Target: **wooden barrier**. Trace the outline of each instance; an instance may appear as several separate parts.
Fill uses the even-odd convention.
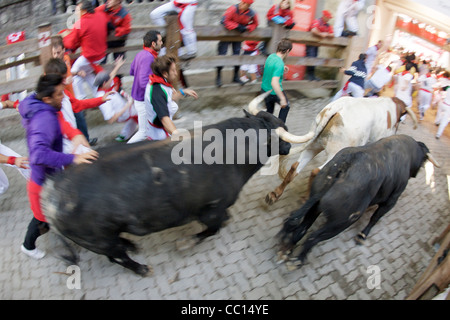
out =
[[[424,272],[419,279],[409,295],[405,300],[418,300],[423,298],[433,287],[437,289],[438,293],[446,289],[450,283],[450,256],[449,252],[450,248],[450,224],[432,244],[439,244],[439,249]],[[450,294],[448,294],[445,299],[450,301]]]
[[[277,44],[281,38],[287,38],[294,42],[317,46],[344,48],[343,53],[352,52],[347,38],[331,38],[321,39],[314,36],[310,33],[284,29],[280,26],[258,28],[250,33],[246,32],[242,34],[236,31],[228,31],[220,25],[215,26],[195,26],[198,41],[238,41],[251,40],[266,41],[268,53],[274,52]],[[50,57],[51,48],[43,45],[43,39],[32,39],[14,44],[0,47],[0,61],[4,60],[9,57],[24,53],[26,59],[9,63],[0,64],[0,71],[25,63],[32,63],[36,66],[42,67]],[[229,67],[237,65],[250,64],[264,64],[266,56],[242,56],[222,56],[204,57],[200,56],[187,61],[180,61],[179,66],[181,70],[210,69],[219,66]],[[35,68],[27,78],[0,83],[0,95],[8,93],[34,89],[41,70]],[[337,68],[344,67],[346,59],[303,57],[288,57],[285,63],[291,65],[301,65]],[[228,86],[224,86],[220,88],[212,87],[193,87],[199,94],[212,95],[222,95],[232,91],[233,95],[237,92],[256,92],[260,90],[259,85],[246,85],[242,88],[235,84]],[[176,16],[168,16],[166,30],[167,35],[165,44],[169,52],[176,54],[180,43],[180,36]],[[285,89],[308,88],[336,88],[339,84],[339,80],[328,80],[309,82],[310,81],[286,81],[282,84]],[[161,30],[159,26],[133,26],[128,39],[142,39],[145,33],[151,30]],[[108,50],[108,52],[121,51],[139,51],[142,47],[142,43],[127,45],[125,47]],[[118,72],[124,74],[129,74],[130,64],[134,57],[128,54],[127,61]],[[47,24],[39,27],[38,34],[43,34],[51,29],[51,25]],[[112,65],[105,65],[105,69],[112,69]]]

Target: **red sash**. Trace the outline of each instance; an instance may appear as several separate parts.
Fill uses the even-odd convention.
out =
[[[184,29],[184,27],[181,21],[181,16],[186,7],[192,5],[192,6],[196,6],[199,4],[197,3],[180,3],[176,1],[173,2],[173,3],[176,7],[181,9],[181,10],[178,14],[178,23],[180,27],[180,29]]]
[[[158,53],[154,50],[151,48],[145,47],[144,45],[143,50],[147,51],[151,53],[155,59],[158,57]]]

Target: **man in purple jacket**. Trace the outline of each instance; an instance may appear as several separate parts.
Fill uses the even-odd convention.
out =
[[[89,163],[98,158],[98,153],[94,150],[78,155],[63,153],[63,134],[69,138],[75,146],[82,144],[88,147],[89,145],[85,137],[78,129],[74,129],[69,123],[65,121],[60,111],[64,94],[64,85],[62,75],[49,74],[40,77],[35,93],[23,100],[18,107],[19,112],[22,117],[22,123],[25,129],[29,155],[29,165],[31,169],[31,176],[27,186],[28,196],[32,212],[34,216],[30,222],[24,242],[21,247],[22,252],[35,259],[41,259],[46,253],[37,249],[35,243],[38,237],[49,230],[49,226],[42,211],[40,203],[40,194],[47,175],[53,174],[71,164]]]
[[[134,79],[132,87],[131,95],[134,100],[134,105],[138,115],[138,131],[130,139],[127,143],[134,143],[146,139],[145,127],[147,122],[144,98],[147,84],[149,81],[149,76],[153,74],[151,66],[154,60],[157,56],[163,44],[161,33],[153,30],[146,33],[143,39],[144,43],[144,48],[135,57],[131,65],[130,71],[130,75],[134,76]]]

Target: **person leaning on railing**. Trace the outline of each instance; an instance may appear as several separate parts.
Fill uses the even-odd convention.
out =
[[[241,2],[228,8],[222,17],[221,24],[228,30],[236,30],[241,33],[254,31],[258,25],[258,17],[255,11],[253,11],[250,7],[254,0],[241,0]],[[241,41],[220,41],[218,45],[218,55],[226,55],[229,45],[232,43],[233,55],[239,55],[241,48]],[[233,83],[245,84],[240,79],[239,72],[240,66],[234,66],[234,72]],[[223,67],[219,66],[217,70],[216,84],[218,87],[222,86],[221,72]]]

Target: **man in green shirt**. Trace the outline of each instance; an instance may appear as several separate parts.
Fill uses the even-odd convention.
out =
[[[289,54],[292,49],[292,42],[287,39],[282,39],[278,44],[276,52],[270,55],[266,60],[264,68],[264,71],[261,88],[262,93],[273,90],[265,99],[266,108],[268,112],[273,114],[275,103],[279,103],[281,107],[278,117],[284,122],[286,122],[287,115],[289,111],[289,104],[285,93],[282,87],[282,81],[285,67],[284,60]]]

